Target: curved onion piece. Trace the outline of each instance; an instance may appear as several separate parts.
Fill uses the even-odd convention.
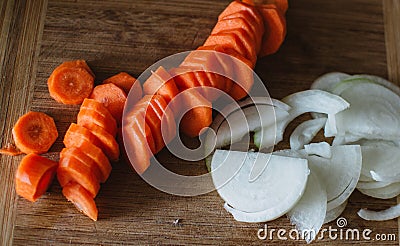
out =
[[[356,75],[352,76],[355,77],[364,78],[374,82],[375,83],[379,84],[391,90],[395,93],[399,95],[400,97],[400,88],[391,82],[381,77],[373,75],[361,74],[360,75]]]
[[[373,179],[371,178],[373,177],[367,176],[366,176],[361,173],[360,176],[359,181],[364,182],[377,182]]]
[[[325,124],[327,119],[325,118],[319,118],[317,119],[309,120],[302,123],[298,126],[296,128],[293,132],[290,137],[290,145],[291,149],[293,149],[297,150],[301,149],[305,146],[303,145],[309,144],[319,131],[323,128]]]
[[[373,211],[366,209],[360,209],[357,213],[359,216],[365,220],[374,221],[382,221],[394,219],[400,217],[400,203],[396,205],[391,207],[385,210],[379,211]]]
[[[325,217],[327,210],[327,196],[326,191],[321,185],[317,177],[312,173],[311,173],[308,179],[306,189],[302,197],[295,207],[290,210],[287,215],[291,223],[295,225],[297,230],[299,231],[308,244],[315,239],[324,222]]]
[[[346,207],[348,202],[348,200],[345,201],[345,202],[339,205],[339,206],[332,209],[328,211],[327,212],[325,217],[324,224],[329,223],[335,220],[342,214]]]
[[[341,81],[350,77],[352,77],[348,74],[339,72],[332,72],[323,75],[316,79],[311,86],[311,89],[315,89],[322,90],[330,92],[332,92],[333,87],[337,84],[341,82]]]
[[[344,136],[350,133],[356,137],[370,139],[376,139],[395,140],[400,139],[400,96],[388,89],[375,83],[370,82],[366,83],[357,80],[352,82],[342,82],[338,85],[343,91],[340,95],[351,104],[350,108],[342,112],[338,113],[335,117],[337,132],[337,136]]]
[[[267,221],[275,219],[284,214],[294,206],[303,194],[306,185],[309,172],[307,160],[303,159],[278,156],[254,152],[241,152],[235,151],[215,150],[211,164],[211,173],[214,184],[221,198],[231,206],[237,210],[249,213],[263,211],[263,220]],[[249,176],[252,169],[257,162],[260,162],[266,166],[259,177],[251,183],[249,180]]]
[[[400,183],[394,183],[382,188],[370,189],[358,189],[360,192],[368,196],[381,199],[390,199],[400,195]]]
[[[391,184],[393,183],[389,182],[373,181],[369,182],[359,181],[356,187],[356,188],[361,189],[373,189],[382,188],[390,185]]]
[[[326,158],[330,159],[332,157],[331,146],[326,142],[321,142],[319,143],[312,143],[304,146],[305,152],[309,155],[317,155]]]

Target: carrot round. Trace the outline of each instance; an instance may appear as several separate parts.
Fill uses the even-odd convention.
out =
[[[102,148],[102,144],[98,138],[94,135],[93,135],[91,131],[84,127],[76,124],[72,123],[66,132],[63,142],[66,147],[68,148],[72,147],[76,147],[77,139],[82,139],[93,144],[94,145],[100,148]]]
[[[18,149],[27,154],[32,153],[40,154],[48,151],[58,137],[57,129],[53,118],[44,113],[31,111],[20,117],[14,126],[12,132],[15,144]]]
[[[278,8],[281,13],[285,14],[288,9],[288,0],[242,0],[242,2],[250,5],[258,7],[262,7],[264,5],[273,4]]]
[[[62,63],[59,67],[65,67],[82,68],[84,69],[91,74],[94,79],[95,75],[88,65],[85,60],[73,60],[71,61],[66,61]]]
[[[110,83],[114,84],[120,88],[123,89],[126,94],[127,96],[134,85],[136,86],[136,84],[139,85],[140,93],[140,98],[142,94],[140,84],[136,79],[127,73],[125,72],[121,72],[117,74],[111,77],[110,77],[103,81],[103,84],[107,84]]]
[[[108,110],[117,122],[119,125],[122,120],[122,116],[126,100],[127,99],[126,94],[123,90],[114,84],[108,83],[109,84],[104,84],[96,86],[93,90],[92,95],[91,93],[90,98],[95,100],[103,104]]]
[[[32,153],[25,156],[21,161],[18,167],[15,178],[15,186],[17,194],[25,198],[30,201],[35,202],[38,198],[44,194],[50,185],[55,175],[57,169],[58,163],[56,162]]]
[[[94,78],[86,69],[81,67],[60,66],[55,69],[51,75],[48,80],[48,87],[51,97],[57,101],[66,104],[72,104],[74,105],[81,104],[84,99],[85,98],[89,97],[93,89],[94,83]]]
[[[143,85],[143,89],[145,94],[148,95],[153,95],[157,94],[162,96],[168,104],[179,92],[178,88],[177,88],[174,80],[168,72],[161,66],[155,71],[152,74],[146,81]]]
[[[101,127],[115,138],[117,131],[117,127],[116,122],[113,117],[106,117],[102,115],[93,109],[81,108],[78,114],[77,119],[77,124],[83,126],[90,124],[95,124]]]
[[[98,210],[94,200],[90,193],[83,187],[79,184],[75,182],[71,182],[64,186],[62,190],[63,195],[67,198],[67,200],[73,203],[77,209],[93,220],[97,222],[98,214]]]

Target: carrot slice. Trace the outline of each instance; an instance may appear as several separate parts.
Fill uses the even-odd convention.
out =
[[[123,111],[127,98],[125,93],[122,89],[115,85],[111,83],[99,85],[94,88],[90,98],[95,100],[103,104],[108,110],[115,119],[119,125],[121,124]]]
[[[33,153],[39,154],[47,152],[53,144],[57,138],[58,134],[56,126],[53,118],[44,113],[31,111],[20,117],[14,126],[12,132],[16,147],[24,153],[28,154]]]
[[[118,161],[119,157],[119,146],[115,138],[101,127],[93,123],[88,122],[83,126],[86,128],[95,136],[96,136],[101,145],[99,146],[104,152],[111,161]]]
[[[260,57],[266,56],[277,52],[285,39],[286,33],[286,20],[282,13],[273,5],[269,5],[258,9],[263,17],[265,26],[267,31],[264,33],[261,50],[259,54]]]
[[[84,110],[95,111],[99,117],[98,119],[102,121],[99,122],[95,124],[97,124],[108,130],[107,131],[115,137],[116,136],[117,128],[117,122],[108,110],[104,105],[104,104],[97,101],[93,99],[86,98],[83,102],[80,108],[80,110]],[[78,125],[79,123],[79,112],[78,114]]]
[[[83,187],[79,184],[75,182],[71,182],[64,186],[62,190],[63,195],[67,198],[68,201],[72,202],[79,211],[83,213],[94,221],[97,221],[98,215],[98,210],[97,208],[94,200],[90,193]]]
[[[263,7],[263,5],[274,4],[278,9],[281,13],[285,14],[287,11],[289,6],[288,5],[288,1],[286,0],[241,0],[245,3],[254,6],[259,7]]]
[[[142,97],[142,92],[140,84],[140,82],[138,81],[133,77],[127,73],[125,72],[121,72],[117,74],[111,77],[110,77],[103,81],[103,84],[106,84],[111,83],[115,85],[124,90],[127,96],[132,88],[135,84],[135,88],[138,84],[139,85],[140,93],[137,93],[141,95]]]
[[[55,175],[57,169],[58,163],[33,153],[32,153],[25,156],[18,167],[15,178],[15,186],[17,194],[23,197],[32,202],[35,202],[38,198],[44,194],[50,185]]]
[[[154,109],[158,116],[159,117],[161,117],[162,126],[162,130],[164,141],[167,145],[176,135],[176,124],[173,112],[166,102],[163,97],[159,96],[154,96],[152,101],[151,102],[150,106]],[[165,129],[164,131],[164,127],[165,125]]]
[[[93,123],[101,127],[115,138],[117,131],[117,127],[115,119],[112,117],[106,117],[99,113],[93,109],[85,108],[81,108],[78,114],[77,119],[77,124],[83,126],[85,126]]]
[[[76,147],[76,146],[78,139],[82,139],[93,144],[101,149],[102,148],[102,144],[98,138],[94,135],[93,135],[91,131],[84,127],[76,124],[72,123],[66,132],[63,142],[66,147],[68,148],[72,147]]]
[[[70,61],[66,61],[62,63],[59,67],[67,67],[78,68],[82,68],[84,69],[91,74],[92,77],[95,78],[95,75],[88,65],[85,60],[74,60]]]
[[[103,183],[107,180],[111,172],[112,168],[112,167],[108,159],[101,149],[92,143],[83,138],[75,138],[73,145],[69,147],[75,147],[77,148],[86,155],[93,160],[96,165],[97,165],[101,175],[100,176],[100,182]]]
[[[263,27],[263,19],[261,15],[254,6],[244,3],[241,2],[236,0],[236,1],[231,2],[219,16],[218,19],[219,20],[226,18],[227,16],[231,16],[228,18],[234,17],[234,15],[238,15],[239,13],[246,12],[252,16],[253,17],[252,21],[255,21],[252,23],[255,23],[258,28]],[[264,32],[263,28],[258,30],[261,34]],[[249,17],[245,17],[246,20]]]
[[[146,81],[143,86],[144,93],[148,95],[153,95],[157,94],[163,96],[164,99],[169,103],[179,92],[174,80],[168,72],[161,66],[146,80]]]
[[[10,144],[7,145],[7,146],[1,149],[0,150],[0,154],[4,155],[15,156],[22,155],[23,153],[23,152],[19,150],[14,146]]]
[[[180,91],[190,88],[200,87],[200,85],[196,79],[194,73],[192,72],[197,70],[195,69],[188,68],[184,66],[180,66],[180,67],[170,69],[169,72],[174,79],[175,83],[179,90]]]
[[[94,77],[85,69],[81,67],[58,66],[52,73],[48,80],[48,87],[51,97],[57,101],[66,104],[81,104],[84,99],[85,98],[89,97],[93,89],[94,83]]]
[[[182,99],[183,97],[182,103],[183,107],[181,108],[182,112],[187,112],[183,116],[180,122],[180,128],[183,133],[190,137],[195,137],[201,134],[201,130],[206,127],[210,125],[212,121],[212,104],[198,92],[192,89],[190,89],[183,92]],[[185,110],[189,108],[189,111]]]
[[[90,194],[92,198],[96,197],[100,188],[100,183],[99,179],[97,175],[99,171],[98,170],[97,166],[90,163],[86,163],[82,161],[76,157],[77,148],[66,148],[72,150],[67,152],[64,148],[63,152],[60,155],[60,161],[59,166],[57,170],[57,177],[59,182],[62,187],[73,181],[78,183],[84,187]]]

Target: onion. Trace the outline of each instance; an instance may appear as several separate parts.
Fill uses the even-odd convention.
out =
[[[335,220],[342,214],[346,207],[348,202],[348,200],[345,201],[345,202],[336,207],[331,209],[332,210],[327,211],[324,222],[324,224],[327,223],[329,223]]]
[[[298,158],[292,158],[254,152],[244,152],[220,150],[216,150],[211,163],[212,177],[215,186],[221,198],[237,211],[247,213],[261,212],[262,217],[258,218],[262,221],[267,221],[275,219],[286,213],[296,204],[303,194],[306,185],[309,172],[307,160]],[[251,183],[249,179],[250,172],[256,162],[261,162],[266,166],[259,177]]]
[[[373,211],[365,209],[362,209],[357,212],[358,215],[362,218],[366,220],[373,221],[382,221],[394,219],[400,217],[400,204],[396,204],[398,205],[393,206],[388,209],[380,211]]]
[[[394,183],[382,188],[370,189],[358,189],[360,192],[368,196],[381,199],[390,199],[400,195],[400,183]]]
[[[299,234],[303,236],[307,243],[309,243],[314,240],[319,231],[323,225],[326,213],[327,203],[327,196],[325,188],[321,185],[319,180],[312,172],[308,179],[306,188],[305,192],[300,200],[295,207],[290,210],[287,215],[291,222],[301,234]]]
[[[330,159],[332,156],[331,147],[328,143],[324,142],[319,142],[321,143],[312,143],[304,146],[305,152],[309,155],[317,155],[326,158]]]
[[[389,182],[371,181],[369,182],[359,181],[356,187],[359,189],[371,189],[382,188],[390,185],[391,184],[393,183]]]
[[[301,149],[307,144],[311,142],[318,132],[323,128],[325,124],[327,119],[325,118],[318,118],[320,119],[315,119],[306,121],[300,124],[293,132],[290,137],[290,146],[291,148],[296,150]]]
[[[315,89],[322,90],[329,92],[332,92],[333,87],[337,84],[343,80],[348,78],[351,77],[349,74],[338,72],[332,72],[323,75],[316,79],[311,86],[311,89]]]

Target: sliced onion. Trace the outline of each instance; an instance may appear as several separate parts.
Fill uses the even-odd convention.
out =
[[[233,208],[240,211],[250,213],[263,211],[263,221],[267,221],[275,219],[286,213],[296,204],[303,194],[306,185],[309,172],[307,160],[298,158],[292,158],[254,152],[240,152],[234,151],[216,150],[211,163],[212,177],[215,186],[221,198]],[[249,174],[256,162],[264,163],[265,167],[261,175],[254,182],[249,182]]]
[[[396,205],[391,207],[385,210],[379,211],[373,211],[366,209],[360,209],[357,213],[360,217],[366,220],[373,221],[382,221],[394,219],[400,217],[400,203]]]
[[[350,76],[349,74],[338,72],[332,72],[323,75],[316,79],[311,86],[311,89],[315,89],[322,90],[329,92],[332,92],[333,87],[340,82],[345,79],[349,78]]]
[[[372,177],[368,176],[366,176],[361,173],[360,176],[359,181],[366,182],[375,182],[374,178],[373,180]]]
[[[353,77],[365,78],[366,79],[373,81],[373,82],[381,85],[391,90],[395,93],[399,95],[400,97],[400,88],[391,82],[381,77],[373,75],[361,74],[359,75],[354,75]]]
[[[326,142],[322,142],[318,143],[312,143],[304,146],[305,152],[309,155],[316,155],[329,159],[332,157],[331,146]]]
[[[374,189],[381,188],[389,186],[393,182],[387,182],[373,181],[369,182],[359,181],[357,185],[357,188],[360,189]]]
[[[325,217],[324,224],[329,223],[335,220],[342,214],[346,207],[348,202],[348,200],[345,201],[345,202],[334,208],[328,211],[327,212]]]
[[[304,194],[300,200],[295,207],[290,210],[287,215],[291,222],[301,234],[308,244],[313,241],[324,223],[324,219],[326,214],[327,200],[327,196],[325,188],[321,186],[319,179],[312,173],[311,173],[308,179],[306,189]]]
[[[293,149],[297,150],[301,149],[305,146],[303,145],[309,144],[319,131],[323,128],[325,124],[327,119],[325,118],[318,118],[320,119],[315,119],[306,121],[300,124],[293,132],[290,137],[290,147]]]
[[[390,199],[400,195],[400,183],[394,183],[382,188],[370,189],[358,189],[360,192],[368,196],[381,199]]]

